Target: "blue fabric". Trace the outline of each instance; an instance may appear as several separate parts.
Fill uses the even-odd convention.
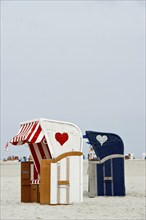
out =
[[[90,144],[92,145],[96,155],[100,160],[107,156],[115,154],[120,154],[124,155],[124,145],[122,140],[118,135],[110,133],[100,132],[90,131],[86,131],[86,135],[88,139]],[[97,135],[101,135],[101,137],[105,136],[107,137],[107,141],[105,141],[101,146],[101,144],[97,139]]]
[[[97,195],[100,196],[121,196],[125,196],[125,186],[124,167],[124,158],[114,158],[104,162],[103,164],[97,164]],[[104,177],[112,177],[112,180],[104,180]],[[105,187],[104,189],[104,185],[105,183]],[[112,167],[111,165],[112,162]],[[112,187],[113,184],[113,189]]]

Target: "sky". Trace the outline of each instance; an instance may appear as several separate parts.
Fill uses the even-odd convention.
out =
[[[108,132],[117,134],[123,139],[125,150],[125,154],[133,153],[137,159],[142,157],[142,153],[146,151],[145,146],[145,1],[50,1],[7,1],[3,0],[1,3],[1,159],[6,158],[11,155],[25,156],[30,154],[26,145],[17,147],[9,144],[9,152],[5,152],[5,145],[11,138],[17,134],[20,122],[38,118],[46,118],[50,119],[70,122],[76,124],[81,130],[83,135],[88,130],[103,132]],[[86,156],[89,149],[88,145],[84,143],[83,151]]]

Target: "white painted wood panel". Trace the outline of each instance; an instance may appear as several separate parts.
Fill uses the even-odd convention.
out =
[[[97,170],[96,168],[97,164],[96,163],[92,163],[92,161],[89,161],[89,169],[88,167],[89,171],[89,194],[88,192],[89,197],[93,198],[93,197],[97,196],[97,176],[96,172],[97,174]]]
[[[65,158],[61,160],[60,163],[60,180],[66,180],[66,158]],[[66,188],[69,186],[63,185],[58,186],[60,187],[60,204],[66,204]]]
[[[82,196],[83,192],[82,189],[83,191],[82,179],[83,181],[82,174],[82,169],[81,165],[82,161],[82,157],[76,156],[72,156],[74,157],[70,157],[70,201],[73,203],[77,203],[82,202],[83,198]]]
[[[70,123],[61,122],[45,120],[41,120],[40,123],[47,140],[48,145],[53,158],[55,158],[60,155],[67,152],[74,151],[81,151],[82,153],[82,144],[83,146],[82,136],[81,132],[78,127]],[[61,146],[59,142],[57,140],[56,141],[55,134],[59,132],[60,134],[67,133],[68,135],[68,140]]]
[[[51,190],[50,195],[51,199],[50,197],[50,203],[53,204],[57,204],[57,163],[51,163],[51,181],[50,179],[51,183]]]

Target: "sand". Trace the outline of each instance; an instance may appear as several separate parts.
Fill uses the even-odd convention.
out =
[[[146,215],[145,202],[145,162],[144,160],[125,160],[126,190],[126,197],[101,197],[89,198],[87,193],[88,185],[88,175],[87,173],[88,161],[84,161],[84,202],[79,204],[55,206],[42,205],[35,203],[20,203],[20,162],[1,162],[1,219],[25,219],[29,220],[34,219],[103,219],[134,219],[138,220],[145,219]]]

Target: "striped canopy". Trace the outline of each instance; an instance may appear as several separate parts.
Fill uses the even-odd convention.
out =
[[[48,145],[46,141],[45,136],[42,131],[42,129],[39,123],[39,121],[33,121],[35,122],[22,123],[19,130],[18,134],[11,139],[10,142],[12,144],[17,146],[18,145],[22,145],[27,143],[29,147],[37,172],[40,173],[40,164],[42,159],[48,159],[52,158],[50,152]]]
[[[19,130],[18,134],[11,139],[10,143],[14,145],[21,145],[27,143],[37,143],[42,142],[45,138],[45,136],[43,135],[41,127],[39,123],[35,121],[36,122],[24,123],[26,124],[21,124],[21,126]]]

